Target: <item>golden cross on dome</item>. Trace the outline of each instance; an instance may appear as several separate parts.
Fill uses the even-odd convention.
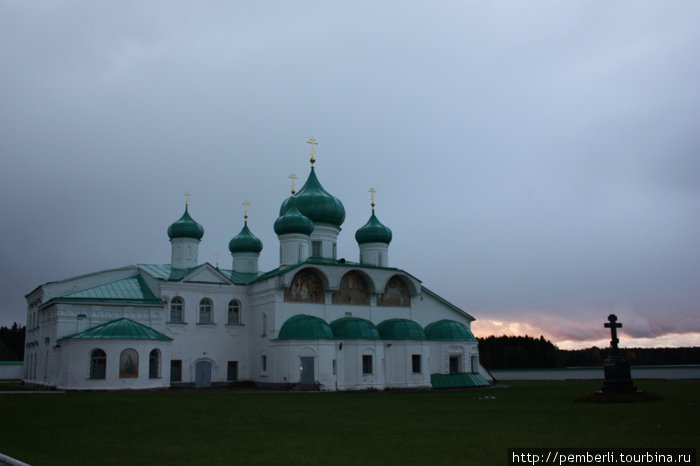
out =
[[[250,204],[246,199],[242,204],[244,207],[244,220],[247,221],[248,215],[248,206],[250,206]]]
[[[222,255],[218,252],[215,253],[216,259],[216,267],[218,270],[219,266],[219,257]]]
[[[186,199],[186,208],[188,207],[189,201],[189,197],[192,195],[188,192],[187,191],[184,195]]]
[[[318,145],[318,143],[313,136],[312,139],[311,137],[307,142],[307,143],[311,144],[311,156],[310,161],[313,168],[315,161],[314,153],[315,155],[315,147],[313,146]]]
[[[292,181],[292,190],[291,188],[292,197],[294,197],[296,191],[295,190],[295,181],[297,178],[297,177],[293,172],[289,177]]]
[[[373,211],[374,211],[375,203],[374,195],[376,192],[375,188],[373,187],[372,186],[369,190],[369,191],[371,194],[371,206]]]

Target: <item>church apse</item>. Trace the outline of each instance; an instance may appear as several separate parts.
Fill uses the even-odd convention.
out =
[[[293,279],[289,288],[285,289],[284,296],[284,300],[290,302],[304,302],[325,304],[325,294],[322,280],[318,273],[310,269],[303,269],[296,274]]]
[[[370,305],[370,293],[366,278],[360,273],[356,271],[350,271],[344,275],[340,282],[339,289],[332,293],[332,304],[349,305]]]
[[[408,287],[403,280],[398,276],[393,276],[387,283],[382,294],[377,296],[377,306],[410,307],[410,295]]]

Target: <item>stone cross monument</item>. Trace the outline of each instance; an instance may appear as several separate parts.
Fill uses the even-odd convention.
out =
[[[637,390],[633,383],[631,378],[629,362],[626,359],[620,352],[618,347],[619,341],[617,334],[617,329],[622,327],[622,324],[617,322],[617,316],[613,314],[608,316],[608,322],[604,324],[604,328],[610,328],[611,336],[611,351],[609,355],[603,362],[604,368],[604,382],[602,390],[603,393],[623,393],[636,392]]]

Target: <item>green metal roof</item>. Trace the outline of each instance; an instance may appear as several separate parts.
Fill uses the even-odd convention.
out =
[[[459,322],[445,319],[430,324],[424,329],[428,340],[457,340],[464,341],[475,340],[475,338],[465,325]]]
[[[277,340],[284,340],[335,339],[334,334],[330,326],[323,320],[314,316],[300,314],[290,318],[282,325]]]
[[[280,235],[296,233],[307,235],[311,234],[314,228],[314,223],[307,217],[300,212],[296,206],[294,196],[289,201],[286,212],[278,217],[274,224],[274,230],[277,235]]]
[[[485,378],[479,374],[461,373],[456,374],[431,374],[431,381],[432,387],[437,389],[446,388],[476,387],[481,386],[488,386],[489,384]]]
[[[204,229],[200,224],[193,220],[189,213],[186,205],[185,211],[180,219],[179,219],[169,226],[167,233],[170,239],[179,238],[192,238],[200,240],[204,234]]]
[[[173,339],[151,328],[134,321],[127,318],[121,318],[93,327],[82,332],[61,338],[59,341],[69,339],[120,339],[143,340],[158,340],[169,341]]]
[[[399,318],[384,320],[377,327],[383,340],[426,340],[426,334],[423,328],[417,323],[411,320]]]
[[[368,320],[356,317],[345,317],[333,321],[330,325],[333,332],[337,338],[348,339],[355,339],[376,340],[380,338],[378,329],[373,323]]]
[[[159,304],[161,301],[150,289],[145,282],[139,275],[130,277],[101,285],[65,295],[54,299],[60,301],[73,301],[77,300],[86,301],[110,301],[147,303],[152,304]]]
[[[374,209],[372,209],[372,213],[367,223],[356,231],[355,237],[358,244],[371,243],[373,242],[378,243],[384,243],[389,244],[392,238],[392,234],[391,230],[379,221],[375,214]]]
[[[231,253],[240,252],[250,252],[259,253],[263,250],[263,245],[261,240],[253,235],[247,225],[247,221],[245,221],[244,226],[238,235],[231,239],[229,243],[229,249]]]
[[[310,174],[307,180],[301,189],[296,193],[295,202],[296,206],[300,212],[314,222],[332,224],[339,227],[343,222],[345,218],[345,210],[340,200],[327,192],[320,183],[315,173],[314,167],[312,165]],[[292,199],[291,197],[284,200],[280,209],[280,216],[282,216],[288,209]]]

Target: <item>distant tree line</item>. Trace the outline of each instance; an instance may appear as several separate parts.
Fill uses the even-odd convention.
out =
[[[9,328],[4,326],[0,327],[0,361],[20,361],[24,359],[25,336],[25,326],[20,327],[16,322]]]
[[[602,348],[595,347],[577,350],[562,350],[542,336],[538,338],[527,336],[491,336],[487,338],[479,338],[479,352],[481,364],[488,369],[552,368],[557,368],[577,366],[599,366],[608,355],[611,348]],[[636,365],[700,364],[700,347],[664,348],[622,348],[621,350],[631,364]]]

